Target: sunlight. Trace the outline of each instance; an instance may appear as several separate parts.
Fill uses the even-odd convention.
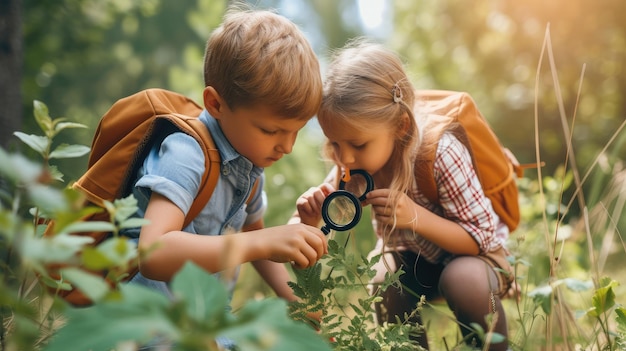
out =
[[[366,30],[374,30],[379,28],[383,23],[383,19],[385,14],[387,11],[388,0],[358,0],[358,5],[360,18],[362,23]]]

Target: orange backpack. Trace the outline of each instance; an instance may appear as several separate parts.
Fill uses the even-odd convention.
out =
[[[198,118],[203,109],[192,100],[176,93],[160,89],[148,89],[117,101],[101,119],[93,139],[87,172],[71,186],[86,195],[86,205],[96,205],[102,207],[105,200],[110,202],[128,196],[132,191],[132,181],[152,145],[159,143],[168,135],[174,132],[181,131],[193,137],[202,147],[205,158],[205,169],[199,191],[184,221],[185,227],[193,220],[209,201],[218,179],[220,166],[220,156],[207,128]],[[88,305],[92,302],[76,288],[54,292],[72,304],[78,306]],[[112,233],[102,232],[88,232],[75,235],[91,236],[95,241],[89,245],[97,245],[109,237]],[[83,219],[85,221],[110,221],[108,212],[102,211]],[[50,221],[43,236],[55,235],[54,221]],[[53,278],[60,278],[56,272],[59,267],[50,266],[48,271]],[[132,278],[138,271],[136,267],[127,273],[126,281]],[[90,272],[106,278],[107,272]]]
[[[470,95],[464,92],[460,92],[437,90],[418,90],[417,95],[416,114],[427,114],[429,118],[437,119],[435,123],[451,124],[442,131],[452,132],[467,148],[472,156],[475,169],[485,194],[490,200],[495,211],[512,233],[517,228],[520,218],[518,192],[515,175],[522,177],[522,166],[512,160],[478,109]],[[433,168],[438,141],[441,134],[426,135],[416,159],[415,173],[419,190],[433,203],[439,203],[437,187],[433,173]]]

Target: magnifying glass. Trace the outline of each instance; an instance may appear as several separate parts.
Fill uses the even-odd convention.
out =
[[[348,191],[344,190],[337,190],[328,195],[323,202],[321,213],[325,224],[321,229],[324,234],[329,234],[331,230],[342,231],[346,231],[351,229],[358,224],[362,213],[362,208],[359,200],[355,195]]]
[[[350,170],[347,175],[345,174],[341,179],[339,183],[339,189],[348,191],[355,195],[360,201],[364,201],[366,197],[367,193],[373,190],[374,186],[373,178],[369,173],[364,170],[360,169],[356,169],[354,170]]]
[[[341,231],[346,231],[351,229],[357,225],[360,220],[362,213],[362,209],[361,202],[365,200],[367,193],[372,190],[374,186],[372,177],[365,170],[350,170],[349,176],[344,176],[339,184],[339,190],[333,192],[326,197],[323,203],[321,211],[325,224],[321,229],[324,234],[329,234],[330,230]]]

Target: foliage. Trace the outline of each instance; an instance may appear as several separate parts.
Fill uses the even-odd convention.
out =
[[[456,0],[394,1],[393,33],[387,44],[397,50],[406,61],[417,88],[436,88],[469,91],[504,144],[514,152],[522,163],[536,162],[536,152],[540,152],[547,174],[553,174],[567,157],[570,134],[575,149],[569,150],[569,157],[573,158],[578,172],[586,172],[613,132],[618,129],[626,114],[623,98],[626,94],[623,73],[626,69],[626,31],[624,26],[625,2],[620,0],[594,2],[583,0],[546,2],[541,0],[496,2],[485,0],[472,3],[469,17],[467,2]],[[601,155],[603,166],[594,170],[597,175],[584,185],[589,204],[596,204],[606,183],[613,176],[605,166],[626,159],[626,134],[621,134],[612,147]],[[546,69],[550,64],[547,59],[541,61],[542,43],[548,29],[554,44],[552,61],[560,68],[558,73]],[[577,218],[583,210],[576,202],[569,214]],[[563,129],[560,114],[565,114],[570,128]],[[540,138],[540,144],[533,148],[535,130]],[[532,116],[536,113],[539,117],[537,131]],[[626,228],[626,218],[618,219],[622,228]]]
[[[119,346],[124,342],[135,340],[141,343],[157,343],[161,341],[173,341],[176,350],[201,351],[218,349],[215,341],[218,337],[226,338],[245,350],[293,350],[302,347],[313,350],[331,350],[312,329],[302,323],[294,323],[287,315],[287,307],[284,301],[274,298],[251,302],[235,315],[227,311],[228,297],[227,290],[217,278],[189,262],[176,275],[171,285],[175,298],[172,303],[166,297],[147,288],[130,284],[121,287],[121,300],[101,303],[89,308],[67,310],[67,323],[58,332],[47,346],[46,351],[66,350],[70,344],[77,349],[85,349],[107,351]]]
[[[334,239],[330,239],[327,257],[310,268],[295,271],[296,281],[289,284],[300,301],[291,304],[292,313],[295,319],[314,323],[324,336],[331,340],[334,350],[416,350],[423,349],[410,340],[408,336],[424,332],[420,325],[398,323],[377,327],[373,317],[372,306],[381,299],[378,294],[370,294],[368,284],[376,273],[372,268],[380,259],[380,255],[370,258],[349,252]],[[380,293],[393,284],[399,284],[398,277],[405,272],[400,270],[392,275],[387,275],[383,283],[375,288]],[[321,312],[321,322],[311,321],[307,316],[312,312]],[[418,313],[421,305],[414,312]]]
[[[2,328],[0,349],[65,350],[69,344],[78,349],[105,350],[120,347],[126,349],[136,344],[165,341],[173,342],[177,350],[217,350],[217,339],[235,342],[248,350],[292,350],[302,345],[309,349],[330,350],[329,346],[310,327],[289,318],[286,302],[273,298],[248,303],[235,315],[226,308],[229,302],[227,290],[216,277],[190,264],[177,273],[172,282],[174,301],[143,287],[120,283],[124,271],[141,254],[129,239],[116,234],[96,246],[90,246],[91,238],[71,234],[86,231],[117,231],[122,227],[142,225],[146,222],[129,217],[138,209],[134,198],[120,199],[106,205],[106,210],[111,214],[112,222],[84,222],[80,219],[94,209],[81,207],[84,200],[68,189],[61,190],[40,181],[47,180],[47,167],[30,161],[18,154],[9,154],[0,148],[0,172],[10,183],[5,184],[0,211],[0,245],[3,270],[0,292]],[[20,139],[33,146],[45,160],[66,156],[73,157],[83,148],[60,146],[51,151],[52,140],[61,129],[79,126],[65,123],[60,119],[51,119],[44,103],[35,102],[35,116],[46,136],[19,134]],[[95,302],[90,308],[74,308],[55,296],[69,287],[68,283],[76,286]],[[54,233],[43,237],[39,217],[42,213],[48,218],[57,220]],[[86,273],[85,269],[106,269],[119,273],[107,282],[102,277]],[[51,264],[62,266],[60,277],[49,275]],[[21,211],[24,199],[31,211]],[[44,282],[53,289],[43,287],[39,282]]]

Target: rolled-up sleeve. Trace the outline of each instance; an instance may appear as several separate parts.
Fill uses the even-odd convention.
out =
[[[203,151],[193,137],[181,132],[177,132],[167,136],[159,146],[153,147],[148,156],[144,161],[143,174],[136,183],[136,187],[143,187],[166,197],[182,210],[186,216],[198,192],[205,168]]]
[[[485,195],[475,170],[468,150],[459,140],[445,133],[440,141],[438,153],[441,156],[436,158],[434,166],[434,173],[439,189],[440,203],[445,217],[461,225],[474,239],[478,244],[481,253],[489,252],[496,240],[496,232],[495,214],[490,201]]]

